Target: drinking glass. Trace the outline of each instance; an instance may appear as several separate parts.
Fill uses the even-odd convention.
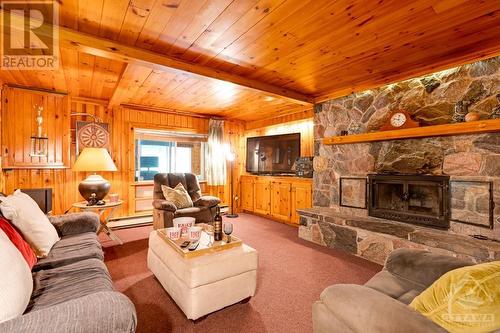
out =
[[[230,236],[233,231],[233,224],[230,222],[225,222],[223,225],[223,230],[224,232],[227,236],[227,243],[230,243],[231,241],[231,236]]]
[[[206,224],[204,228],[204,230],[207,234],[209,238],[209,240],[207,244],[207,247],[211,247],[213,246],[212,237],[214,234],[214,229],[213,225],[207,224]]]

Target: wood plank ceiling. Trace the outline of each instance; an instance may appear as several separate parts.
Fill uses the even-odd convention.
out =
[[[386,0],[374,1],[352,0],[136,0],[63,0],[60,10],[60,24],[65,27],[196,64],[227,72],[301,93],[320,101],[437,70],[500,54],[500,3],[496,0]],[[254,120],[302,111],[312,105],[273,96],[266,93],[176,70],[158,70],[131,63],[127,64],[63,48],[61,52],[63,71],[52,73],[0,73],[2,81],[21,84],[34,82],[41,87],[68,91],[73,95],[111,100],[111,104],[129,103],[217,115],[245,120]]]

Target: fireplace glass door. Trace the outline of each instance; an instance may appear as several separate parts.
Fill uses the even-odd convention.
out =
[[[442,199],[440,185],[436,183],[431,183],[419,184],[409,183],[407,191],[408,195],[407,205],[408,212],[416,214],[421,214],[425,215],[438,216],[442,214],[443,205],[441,205]]]
[[[395,175],[369,175],[369,215],[382,218],[416,224],[445,228],[449,228],[449,178],[445,176]]]

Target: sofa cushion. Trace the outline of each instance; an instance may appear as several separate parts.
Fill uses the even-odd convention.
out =
[[[10,220],[23,235],[24,239],[30,244],[37,254],[37,257],[42,258],[46,256],[52,247],[59,239],[56,229],[49,221],[47,217],[41,210],[36,202],[29,196],[17,189],[13,194],[6,197],[1,197],[0,209],[4,217]]]
[[[324,331],[317,331],[324,333],[329,332],[384,333],[447,333],[441,327],[406,305],[384,294],[365,286],[348,284],[338,284],[327,287],[321,294],[319,305],[322,305],[328,309],[333,317],[334,316],[345,325],[339,329]],[[315,328],[321,326],[314,323]],[[349,330],[344,330],[345,326],[349,327]],[[328,329],[332,326],[324,325]],[[314,312],[316,307],[312,307]]]
[[[365,286],[385,294],[403,303],[408,304],[427,287],[425,286],[395,275],[386,270],[382,270],[366,283]]]
[[[67,301],[102,291],[113,291],[113,285],[107,269],[103,261],[96,259],[87,259],[56,268],[41,271],[33,273],[34,289],[28,306],[26,312],[35,311],[42,309]]]
[[[175,188],[171,188],[165,185],[161,186],[164,196],[166,200],[173,203],[176,207],[178,209],[193,207],[193,203],[188,193],[184,187],[180,182]]]
[[[0,265],[1,269],[0,280],[0,323],[16,317],[22,314],[28,305],[33,286],[31,273],[27,263],[21,254],[2,230],[0,230]]]
[[[500,330],[500,260],[456,269],[446,273],[410,303],[410,307],[421,313],[429,319],[451,332],[484,333]]]
[[[460,267],[471,265],[471,261],[456,258],[446,255],[438,254],[422,250],[401,248],[393,251],[387,259],[385,265],[385,269],[395,275],[415,282],[423,285],[427,287],[429,286],[440,277],[447,272]]]
[[[54,245],[46,258],[40,259],[34,268],[34,271],[53,268],[65,265],[86,259],[94,258],[103,260],[104,258],[101,246],[95,233],[91,232],[85,233],[66,236]]]
[[[30,269],[30,271],[37,262],[37,258],[33,250],[27,242],[23,238],[20,234],[4,217],[0,217],[0,228],[7,236],[13,244],[19,251],[22,255],[26,261]]]

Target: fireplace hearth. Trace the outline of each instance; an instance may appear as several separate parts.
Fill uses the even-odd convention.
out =
[[[450,199],[449,188],[449,176],[385,174],[372,174],[368,176],[369,189],[368,194],[369,199],[368,212],[369,216],[377,217],[392,220],[444,229],[448,229],[450,225],[449,222],[450,213],[449,206]]]

